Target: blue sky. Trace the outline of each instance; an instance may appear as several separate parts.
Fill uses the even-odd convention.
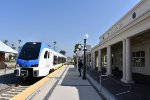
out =
[[[66,56],[71,56],[73,55],[74,45],[77,43],[83,43],[83,35],[88,32],[89,36],[89,37],[87,41],[87,44],[94,46],[99,43],[99,36],[102,34],[114,24],[124,15],[135,5],[141,0],[0,0],[0,41],[7,40],[11,46],[12,42],[16,46],[18,46],[18,40],[21,39],[22,41],[21,45],[22,45],[26,42],[31,41],[41,41],[53,46],[53,41],[57,41],[56,47],[57,51],[64,50],[67,52]]]

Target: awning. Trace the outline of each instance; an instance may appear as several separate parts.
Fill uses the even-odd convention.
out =
[[[2,42],[0,40],[0,52],[13,53],[19,53],[17,51],[13,50],[13,49]]]

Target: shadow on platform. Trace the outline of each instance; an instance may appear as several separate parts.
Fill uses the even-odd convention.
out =
[[[69,68],[69,69],[66,74],[63,80],[60,85],[63,86],[71,87],[76,88],[76,89],[78,92],[79,100],[101,100],[100,95],[98,95],[98,94],[93,87],[88,81],[89,80],[82,80],[82,77],[79,77],[79,74],[76,68]]]
[[[150,77],[149,75],[145,75],[133,73],[132,76],[133,74],[133,79],[135,83],[133,84],[127,84],[120,81],[122,77],[122,73],[121,71],[117,71],[113,70],[113,76],[109,77],[102,77],[102,86],[105,88],[115,96],[115,98],[119,99],[120,100],[150,100]],[[88,70],[88,74],[96,81],[99,83],[100,83],[100,77],[101,73],[105,74],[105,70],[104,68],[102,72],[93,70]]]

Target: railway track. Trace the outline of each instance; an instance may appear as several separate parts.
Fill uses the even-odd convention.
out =
[[[8,85],[8,84],[6,85],[10,86],[4,89],[0,90],[0,100],[9,100],[15,96],[29,87],[37,82],[43,78],[45,77],[40,77],[42,78],[35,78],[25,79],[19,83]],[[55,69],[56,71],[59,67]],[[54,71],[50,72],[51,73]]]
[[[40,80],[42,78],[39,78],[35,79],[29,79],[25,80],[22,82],[21,83],[12,85],[7,88],[0,91],[0,100],[9,100],[10,99],[19,93],[23,91],[27,88],[32,85],[36,82]]]

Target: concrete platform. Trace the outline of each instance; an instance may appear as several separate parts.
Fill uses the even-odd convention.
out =
[[[79,74],[76,69],[73,65],[68,65],[70,66],[65,66],[64,68],[60,68],[62,69],[54,75],[52,76],[48,76],[45,78],[49,78],[47,82],[43,83],[45,84],[41,86],[29,96],[24,99],[31,100],[38,100],[36,99],[43,100],[102,100],[102,98],[100,96],[89,82],[88,80],[82,80],[82,77],[79,77]]]
[[[77,76],[79,75],[77,71],[73,66],[69,66],[67,70],[66,71],[66,72],[61,78],[55,89],[51,95],[48,99],[51,100],[102,100],[102,99],[94,89],[92,85],[87,81],[89,80],[82,80],[82,77]]]

